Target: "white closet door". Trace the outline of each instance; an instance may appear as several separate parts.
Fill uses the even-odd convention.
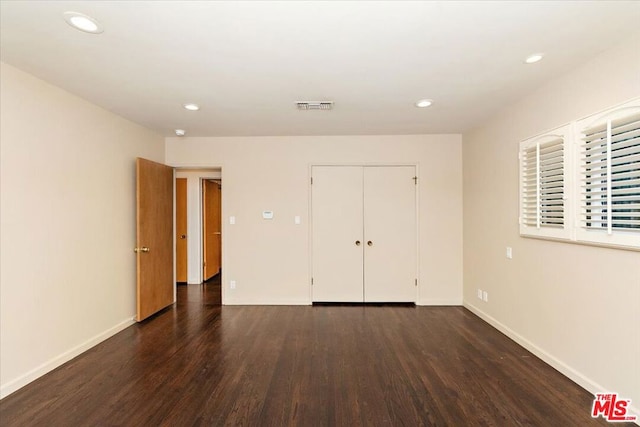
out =
[[[400,166],[396,167],[364,167],[364,236],[365,243],[364,264],[365,302],[416,302],[417,245],[415,166]]]
[[[313,279],[312,298],[314,302],[363,302],[363,192],[363,167],[312,166],[312,261],[312,275]]]

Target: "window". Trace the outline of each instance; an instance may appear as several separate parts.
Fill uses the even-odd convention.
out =
[[[569,190],[566,174],[569,156],[567,140],[570,134],[570,127],[567,125],[540,136],[524,141],[520,144],[520,173],[521,177],[520,200],[520,232],[524,235],[538,236],[554,238],[570,238],[570,228],[567,223],[570,217],[566,201]]]
[[[577,240],[616,245],[636,247],[640,248],[640,102],[632,103],[624,106],[578,122],[579,154],[578,171],[580,183],[577,194],[579,209]]]
[[[521,142],[520,147],[520,234],[526,236],[567,240],[640,250],[640,98],[619,107],[602,112]]]

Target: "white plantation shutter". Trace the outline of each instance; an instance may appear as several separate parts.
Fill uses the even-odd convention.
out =
[[[598,120],[586,119],[578,123],[578,127],[581,131],[579,147],[579,211],[577,236],[579,240],[635,247],[640,247],[640,102],[636,101],[630,105],[604,113]]]
[[[564,139],[556,139],[552,141],[544,144],[539,144],[539,191],[540,195],[539,202],[539,214],[540,226],[547,227],[564,227],[565,220],[564,215]]]
[[[521,215],[520,222],[528,227],[537,227],[539,222],[538,219],[538,182],[537,145],[521,149]]]
[[[622,105],[571,123],[567,125],[521,142],[519,154],[520,164],[520,191],[519,214],[520,232],[521,236],[565,240],[635,250],[640,250],[640,97]]]
[[[548,134],[523,141],[520,146],[520,181],[521,185],[520,194],[520,228],[521,234],[556,238],[569,238],[569,229],[566,225],[567,215],[566,203],[567,193],[566,167],[567,163],[567,150],[565,141],[569,133],[569,125],[555,130]]]

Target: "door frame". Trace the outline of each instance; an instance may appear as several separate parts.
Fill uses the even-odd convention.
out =
[[[417,282],[415,298],[415,303],[420,302],[421,286],[420,255],[420,217],[419,213],[420,201],[419,197],[421,181],[419,167],[419,163],[401,162],[332,162],[330,163],[323,162],[319,163],[309,163],[307,183],[308,187],[308,210],[309,214],[308,237],[308,252],[309,256],[308,261],[309,268],[308,287],[308,296],[310,304],[313,304],[313,287],[312,283],[313,275],[313,238],[312,195],[313,188],[312,181],[312,173],[313,167],[393,167],[408,166],[415,167],[416,176],[417,178],[415,196],[416,234],[415,239],[416,261],[416,276]]]
[[[201,284],[203,281],[203,277],[202,265],[203,261],[202,240],[202,179],[210,179],[219,180],[222,184],[224,180],[224,171],[222,166],[216,165],[202,165],[196,166],[177,164],[170,164],[176,170],[175,177],[187,177],[188,237],[190,240],[188,248],[196,251],[194,257],[197,258],[197,268],[193,269],[191,263],[189,263],[187,284]],[[227,225],[224,220],[226,210],[225,195],[221,193],[222,239],[221,247],[222,249],[221,266],[222,274],[221,279],[223,284],[225,276],[226,254],[225,246],[226,242],[224,237]],[[225,287],[222,285],[222,303],[225,304]]]

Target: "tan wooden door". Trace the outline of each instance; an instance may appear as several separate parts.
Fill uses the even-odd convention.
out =
[[[136,163],[137,191],[137,212],[136,216],[137,230],[136,246],[137,268],[137,321],[143,320],[174,302],[173,279],[173,168],[144,159],[138,158]]]
[[[221,191],[220,184],[214,181],[208,180],[203,180],[203,257],[204,261],[203,268],[203,279],[207,280],[220,272],[221,264]]]
[[[188,257],[187,215],[187,178],[176,178],[176,234],[175,238],[176,246],[176,282],[187,282],[187,261]]]
[[[417,253],[416,201],[415,166],[394,166],[374,167],[364,167],[364,275],[364,302],[415,302],[417,293],[416,288]]]
[[[312,301],[317,302],[363,302],[363,258],[362,201],[363,167],[312,166],[312,275],[313,279],[312,292]]]

